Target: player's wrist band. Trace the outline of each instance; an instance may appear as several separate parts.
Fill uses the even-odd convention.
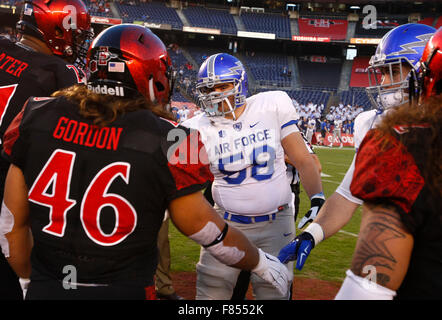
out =
[[[323,192],[322,192],[315,194],[310,197],[310,201],[311,200],[315,198],[320,198],[325,200],[325,196]]]
[[[216,237],[214,241],[207,245],[203,245],[204,248],[208,248],[217,244],[221,242],[222,242],[226,235],[228,230],[228,224],[226,223],[223,229],[220,234]]]
[[[324,233],[322,227],[317,223],[313,222],[303,231],[310,233],[313,237],[315,244],[315,246],[319,243],[324,239]]]

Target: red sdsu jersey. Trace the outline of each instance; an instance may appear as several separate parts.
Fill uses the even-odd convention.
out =
[[[155,116],[149,110],[141,110],[124,114],[108,127],[98,127],[78,115],[77,106],[61,98],[31,98],[23,110],[12,122],[5,135],[3,155],[23,171],[29,191],[30,215],[34,244],[31,260],[34,274],[43,274],[50,278],[64,279],[63,268],[68,265],[76,266],[78,283],[152,285],[157,263],[157,235],[163,220],[164,213],[171,200],[204,189],[212,178],[208,165],[204,165],[199,158],[189,162],[182,154],[206,154],[202,144],[189,130]],[[182,140],[168,141],[169,132],[174,129],[182,135]],[[174,157],[180,156],[180,164],[171,166]]]
[[[401,215],[402,222],[414,238],[414,246],[407,275],[397,293],[397,299],[442,299],[442,247],[442,209],[439,200],[430,191],[425,178],[425,173],[428,169],[427,165],[428,151],[435,146],[429,146],[431,133],[427,125],[418,125],[405,128],[400,126],[394,127],[395,135],[380,138],[376,130],[369,131],[363,141],[357,155],[354,174],[350,190],[353,195],[362,200],[394,206]]]
[[[72,85],[84,81],[84,73],[72,65],[67,65],[65,61],[57,57],[35,52],[19,43],[14,43],[5,38],[0,37],[0,139],[9,125],[9,124],[20,111],[27,99],[31,96],[49,96],[54,92],[58,90]]]

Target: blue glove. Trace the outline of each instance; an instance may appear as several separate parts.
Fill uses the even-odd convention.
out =
[[[286,262],[297,260],[296,269],[301,270],[303,267],[307,258],[314,247],[315,244],[313,236],[308,232],[304,231],[288,244],[279,251],[278,259],[283,263],[288,263]]]
[[[311,207],[310,209],[300,221],[298,225],[298,229],[302,229],[306,224],[312,222],[316,217],[321,208],[325,201],[325,197],[322,193],[312,197],[311,202]]]

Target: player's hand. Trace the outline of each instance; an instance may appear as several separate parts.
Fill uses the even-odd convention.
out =
[[[258,248],[259,252],[260,258],[258,265],[252,271],[265,281],[273,285],[283,295],[288,295],[291,285],[293,279],[293,275],[284,264],[283,264],[275,257],[265,252]]]
[[[310,209],[300,221],[298,225],[298,229],[302,229],[306,224],[312,222],[316,217],[320,209],[324,203],[325,202],[325,198],[323,194],[319,194],[314,196],[311,198],[311,207]]]
[[[296,269],[301,270],[305,263],[307,258],[314,247],[315,243],[313,236],[308,232],[304,231],[288,244],[279,251],[278,259],[283,263],[288,263],[286,262],[297,260]]]

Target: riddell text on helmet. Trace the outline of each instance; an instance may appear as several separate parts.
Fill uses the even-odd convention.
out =
[[[110,87],[106,86],[108,85],[101,85],[93,86],[89,84],[88,87],[88,89],[95,93],[100,94],[104,94],[111,95],[120,96],[124,97],[125,96],[124,92],[124,88],[122,86]]]

